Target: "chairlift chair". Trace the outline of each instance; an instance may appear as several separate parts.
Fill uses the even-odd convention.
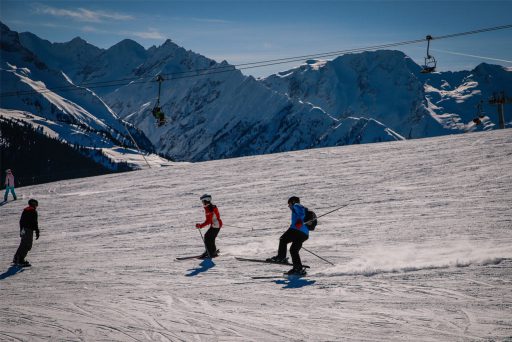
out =
[[[427,55],[424,59],[424,64],[422,68],[421,73],[431,73],[435,71],[437,62],[436,61],[434,57],[429,54],[430,39],[431,40],[433,39],[431,35],[427,35],[426,37],[427,43]]]
[[[476,106],[477,110],[477,114],[473,120],[472,121],[477,125],[481,124],[482,123],[481,119],[483,119],[485,115],[483,109],[483,100],[481,100]]]
[[[154,108],[153,108],[151,112],[152,114],[155,118],[159,127],[165,124],[166,123],[165,116],[164,112],[161,109],[160,104],[161,84],[164,80],[162,76],[158,75],[156,79],[156,80],[159,84],[157,101]]]

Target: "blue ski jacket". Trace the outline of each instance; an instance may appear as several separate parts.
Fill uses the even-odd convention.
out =
[[[292,214],[291,217],[291,224],[289,229],[296,229],[309,236],[309,230],[305,224],[304,225],[306,211],[304,207],[301,204],[297,203],[291,207]]]

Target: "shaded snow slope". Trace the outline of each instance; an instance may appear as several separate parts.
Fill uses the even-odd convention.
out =
[[[71,144],[79,144],[82,146],[93,146],[102,152],[108,159],[96,156],[93,159],[105,166],[112,167],[112,162],[116,164],[122,162],[126,162],[131,169],[141,169],[148,168],[148,164],[152,167],[169,166],[172,162],[155,154],[140,154],[138,150],[134,148],[123,147],[114,145],[107,139],[98,140],[96,136],[92,134],[88,134],[75,125],[71,125],[58,121],[53,121],[49,119],[35,115],[29,112],[4,109],[0,109],[0,118],[11,119],[17,122],[25,122],[40,130],[40,132],[50,137],[60,139]],[[68,165],[72,168],[74,166]]]
[[[201,55],[185,49],[168,40],[158,47],[154,46],[146,50],[134,41],[124,40],[106,50],[90,50],[86,42],[74,40],[60,45],[50,43],[30,34],[22,34],[22,43],[49,64],[62,66],[62,70],[77,84],[84,82],[92,87],[114,111],[143,131],[158,151],[176,160],[193,161],[217,159],[279,152],[327,146],[400,140],[404,138],[374,118],[360,118],[356,115],[340,120],[326,114],[322,109],[270,90],[252,77],[247,77],[224,61],[220,63]],[[167,124],[158,128],[150,111],[156,104],[158,85],[154,80],[159,73],[167,79],[162,85],[160,105],[167,118]],[[114,82],[115,86],[107,86],[114,80],[126,80],[126,82]],[[197,76],[208,72],[207,76]]]
[[[404,138],[381,123],[374,120],[367,126],[368,120],[354,117],[339,120],[327,114],[321,109],[269,89],[251,77],[247,77],[233,67],[232,72],[218,72],[230,69],[226,62],[219,63],[184,49],[167,40],[162,46],[149,50],[150,57],[130,75],[141,79],[105,95],[105,101],[124,118],[143,130],[158,150],[178,160],[197,161],[281,152],[324,146],[399,140]],[[155,103],[158,86],[151,75],[179,75],[162,83],[161,107],[166,115],[167,124],[157,128],[150,113]],[[190,77],[199,74],[194,70],[202,70],[208,76]]]
[[[122,122],[105,103],[102,99],[88,89],[76,86],[61,72],[50,68],[35,55],[20,44],[19,37],[17,33],[0,23],[1,33],[1,44],[0,71],[2,94],[0,98],[0,107],[4,112],[13,111],[27,112],[62,127],[57,133],[69,132],[72,134],[60,134],[59,138],[70,144],[79,144],[85,147],[112,148],[122,146],[136,148],[129,134],[136,140],[139,147],[146,151],[153,151],[153,146],[143,133],[127,122]]]
[[[178,163],[166,168],[51,183],[18,189],[20,200],[1,206],[0,259],[4,265],[0,275],[0,340],[55,340],[270,341],[437,341],[508,340],[512,334],[512,207],[512,130],[504,130],[400,142],[327,148],[190,164]],[[275,255],[279,238],[288,224],[290,214],[285,202],[290,195],[300,196],[304,204],[321,215],[345,203],[350,205],[323,218],[303,246],[336,264],[332,266],[302,250],[302,261],[311,266],[308,276],[299,280],[251,279],[251,276],[278,276],[286,266],[238,262],[234,256],[265,257]],[[217,240],[222,255],[211,263],[196,260],[176,261],[174,257],[202,253],[202,241],[193,224],[204,219],[198,196],[211,192],[225,223]],[[8,266],[19,242],[18,217],[30,197],[38,198],[41,236],[28,256],[34,267],[18,272]]]

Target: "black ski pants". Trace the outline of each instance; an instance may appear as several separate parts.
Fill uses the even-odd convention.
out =
[[[302,267],[302,265],[299,253],[303,243],[308,239],[308,235],[307,235],[296,229],[288,229],[280,238],[278,253],[278,258],[285,258],[287,253],[287,244],[291,243],[290,249],[290,253],[294,267]]]
[[[18,262],[20,263],[24,261],[28,253],[31,249],[33,244],[33,231],[30,229],[25,229],[25,233],[21,236],[21,241],[19,246],[14,257],[14,262]]]
[[[210,227],[206,233],[205,236],[205,246],[210,256],[214,256],[216,253],[217,248],[216,247],[215,240],[220,230],[220,228],[216,228]]]

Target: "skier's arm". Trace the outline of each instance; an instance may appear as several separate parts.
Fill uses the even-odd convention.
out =
[[[216,216],[219,223],[219,228],[222,228],[223,223],[222,222],[221,217],[220,219],[220,214],[217,207],[214,208],[214,213]],[[213,215],[212,218],[213,220]]]
[[[303,209],[298,206],[294,205],[292,209],[291,228],[295,228],[299,229],[302,227],[304,220],[305,213]]]
[[[196,228],[202,228],[208,225],[211,225],[212,223],[213,212],[207,211],[205,214],[205,220],[204,222],[200,224],[196,224]]]
[[[38,215],[36,211],[34,211],[34,230],[36,234],[36,241],[39,237],[40,233],[38,225]]]

